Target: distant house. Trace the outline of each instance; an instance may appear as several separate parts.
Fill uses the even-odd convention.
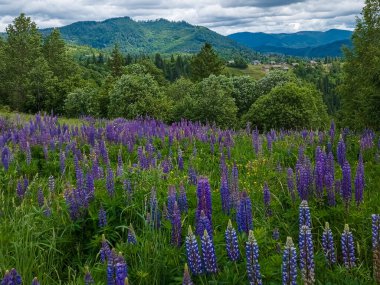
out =
[[[234,60],[230,60],[229,59],[228,64],[235,64],[235,61]]]
[[[293,61],[292,66],[295,67],[299,66],[299,63],[295,62],[294,63]]]
[[[261,63],[261,61],[257,60],[255,60],[251,63],[254,65],[260,65]]]
[[[316,65],[318,63],[316,61],[312,60],[310,62],[311,65]]]

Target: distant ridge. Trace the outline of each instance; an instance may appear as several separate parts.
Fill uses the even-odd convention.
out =
[[[278,34],[256,33],[245,32],[232,34],[227,36],[241,44],[260,52],[273,53],[277,53],[296,56],[321,57],[330,56],[342,56],[341,47],[344,45],[351,47],[352,45],[351,41],[352,31],[332,29],[325,32],[313,31],[303,31],[295,33],[282,33]]]
[[[82,45],[87,45],[95,48],[104,49],[111,49],[116,42],[120,47],[122,51],[132,53],[185,53],[197,53],[205,42],[211,43],[216,50],[221,54],[227,56],[238,53],[249,55],[255,54],[252,50],[227,37],[221,35],[202,26],[194,26],[184,21],[178,22],[174,22],[162,19],[151,21],[135,21],[129,17],[122,17],[109,19],[100,22],[92,21],[86,21],[78,22],[65,26],[59,28],[63,39],[71,43]],[[49,34],[52,28],[40,30],[45,35]]]

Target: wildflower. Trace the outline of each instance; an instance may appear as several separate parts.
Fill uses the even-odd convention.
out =
[[[127,242],[131,244],[137,244],[137,240],[135,232],[133,227],[131,223],[129,227],[128,226]]]
[[[188,205],[186,191],[184,186],[182,182],[180,185],[180,193],[178,199],[178,203],[181,213],[187,213],[188,211]]]
[[[7,171],[9,167],[10,160],[11,154],[9,149],[8,146],[6,146],[2,149],[1,160],[2,158],[2,163],[4,167],[5,170]]]
[[[337,156],[338,162],[341,166],[342,167],[346,160],[346,147],[344,142],[342,138],[343,137],[341,137],[338,143],[337,150]]]
[[[182,285],[193,285],[189,271],[189,269],[187,263],[185,263],[184,268],[183,280]]]
[[[322,149],[318,146],[316,150],[315,167],[315,179],[316,193],[317,197],[321,199],[323,195],[323,186],[325,170],[324,169],[326,157],[325,159],[325,153],[321,150]]]
[[[332,232],[329,226],[329,224],[330,223],[326,222],[322,237],[322,245],[324,254],[327,262],[330,266],[336,263],[336,257],[335,253],[334,242]]]
[[[39,207],[43,207],[44,203],[44,195],[42,190],[39,186],[37,194],[37,199]]]
[[[207,178],[200,178],[198,181],[197,194],[197,198],[196,221],[196,226],[198,230],[198,223],[199,223],[201,216],[201,215],[202,210],[207,217],[211,225],[212,223],[212,208],[211,195],[211,191],[209,182]],[[197,231],[198,234],[202,235],[203,233],[204,232],[200,233]]]
[[[102,228],[106,226],[107,224],[107,219],[106,212],[103,207],[102,205],[99,210],[98,218],[99,222],[98,223],[100,228]]]
[[[251,229],[249,232],[248,240],[246,243],[246,249],[247,267],[248,279],[250,283],[251,284],[260,285],[262,284],[262,280],[259,262],[258,264],[259,250],[258,245],[256,240],[254,237],[253,232]]]
[[[358,165],[357,167],[355,179],[355,198],[357,206],[359,206],[359,204],[363,202],[363,191],[365,186],[364,177],[364,168],[362,154],[360,154],[359,157]]]
[[[356,262],[355,252],[354,245],[354,241],[352,233],[349,229],[349,228],[348,224],[345,224],[344,230],[341,237],[341,241],[342,251],[344,266],[348,269],[352,268],[356,266],[355,262]]]
[[[213,241],[210,237],[207,232],[207,230],[204,230],[204,233],[201,239],[201,247],[202,251],[203,261],[205,268],[206,273],[215,273],[217,272],[217,268],[215,250]]]
[[[236,230],[233,228],[231,220],[230,221],[229,219],[227,228],[225,232],[226,249],[228,257],[231,261],[236,261],[240,258],[240,254],[237,237]]]
[[[380,215],[378,214],[373,214],[372,217],[372,238],[373,258],[373,273],[374,279],[376,282],[380,284]]]
[[[312,227],[311,220],[310,207],[309,209],[308,202],[305,200],[303,200],[300,205],[299,210],[299,224],[300,230],[304,225],[307,226],[309,228],[311,228]]]
[[[54,176],[50,175],[48,179],[48,187],[49,191],[53,193],[55,188],[55,181]]]
[[[116,260],[115,269],[115,285],[124,285],[125,278],[127,277],[127,265],[124,258],[123,257],[121,252],[119,252],[119,254]]]
[[[199,236],[203,236],[202,235],[205,229],[206,230],[211,238],[212,238],[213,234],[212,233],[212,226],[209,220],[205,214],[203,210],[202,209],[201,214],[199,220],[196,226],[196,232]]]
[[[220,192],[222,205],[222,209],[224,213],[229,214],[230,208],[230,194],[228,184],[228,180],[226,176],[224,175],[222,175],[221,180]]]
[[[115,193],[114,176],[112,169],[108,165],[107,170],[106,183],[106,187],[110,197],[113,197]]]
[[[89,270],[88,266],[85,267],[85,272],[84,281],[85,285],[88,285],[95,284],[94,280]]]
[[[288,168],[287,173],[287,183],[289,192],[291,196],[291,198],[294,204],[295,200],[294,185],[294,175],[293,170],[292,168]]]
[[[178,247],[181,245],[181,233],[182,229],[181,222],[181,214],[178,205],[178,204],[175,200],[174,207],[171,221],[172,225],[172,231],[171,240],[172,244]]]
[[[248,235],[249,230],[253,230],[252,209],[251,201],[246,192],[244,190],[241,195],[240,203],[239,204],[237,214],[237,219],[238,231],[241,232],[245,231]]]
[[[345,161],[342,168],[342,176],[343,174],[341,185],[341,189],[342,197],[344,201],[347,210],[350,201],[351,201],[352,192],[351,185],[351,169],[349,163],[346,161]]]
[[[285,248],[283,253],[282,266],[282,284],[285,285],[297,285],[297,252],[291,237],[287,237],[287,240]]]
[[[184,168],[184,163],[182,153],[182,151],[179,147],[178,152],[178,169],[182,171]]]
[[[116,175],[117,177],[121,177],[123,173],[123,168],[122,151],[120,147],[118,154],[118,162],[117,166]]]
[[[264,197],[264,201],[265,211],[267,216],[271,216],[272,215],[272,211],[270,207],[271,195],[269,188],[267,183],[265,182],[263,190]]]
[[[16,270],[14,268],[9,271],[8,270],[6,271],[2,280],[0,284],[3,285],[18,285],[22,284],[22,279],[21,277]]]
[[[32,280],[32,285],[40,285],[39,281],[38,281],[37,277],[33,277],[35,278]],[[89,285],[93,283],[85,283],[85,285]]]
[[[197,275],[202,274],[203,271],[202,264],[199,252],[198,243],[196,238],[192,231],[190,226],[189,225],[188,233],[185,243],[187,259],[189,267],[191,271],[194,275]]]
[[[300,261],[300,268],[304,284],[314,284],[315,280],[315,272],[314,255],[314,251],[312,238],[311,231],[309,227],[305,225],[303,225],[300,230],[299,239]]]

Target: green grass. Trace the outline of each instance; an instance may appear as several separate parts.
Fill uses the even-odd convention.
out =
[[[265,77],[266,74],[265,71],[263,71],[261,66],[259,65],[252,65],[250,63],[246,69],[242,69],[230,67],[226,67],[225,70],[226,73],[231,75],[234,76],[241,76],[243,75],[250,76],[254,79],[256,80],[260,80],[261,78]]]

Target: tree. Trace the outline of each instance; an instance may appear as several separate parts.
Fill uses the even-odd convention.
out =
[[[6,28],[7,36],[7,42],[5,46],[6,64],[6,75],[4,81],[5,88],[8,94],[10,104],[14,109],[22,111],[27,111],[25,108],[25,97],[28,92],[29,81],[29,76],[31,71],[36,64],[42,58],[42,39],[41,35],[38,31],[36,24],[23,14],[21,14]]]
[[[215,52],[212,47],[210,43],[206,43],[202,48],[199,53],[192,58],[190,65],[191,78],[196,81],[199,81],[205,78],[208,78],[212,74],[217,76],[221,74],[224,67],[224,63],[218,56]]]
[[[270,93],[259,98],[251,107],[248,112],[243,118],[244,123],[250,122],[253,126],[257,126],[259,129],[266,130],[273,128],[278,129],[282,128],[287,129],[318,128],[322,127],[328,120],[326,108],[322,100],[322,96],[315,88],[310,85],[299,86],[291,82],[284,85],[275,87]]]
[[[346,62],[344,66],[344,74],[343,83],[340,89],[342,100],[342,110],[341,114],[343,124],[355,128],[369,127],[379,129],[380,127],[380,4],[379,0],[366,0],[362,13],[362,17],[357,19],[356,28],[352,36],[353,46],[353,50],[345,49]]]
[[[110,93],[109,99],[110,99],[108,111],[109,111],[109,117],[123,117],[133,119],[139,116],[149,116],[161,119],[168,119],[171,107],[171,103],[161,91],[158,84],[150,74],[125,74],[117,81]]]
[[[255,93],[256,89],[256,81],[249,76],[237,76],[231,78],[232,83],[234,88],[231,95],[235,99],[235,103],[238,109],[238,115],[239,117],[246,113],[253,103],[257,98],[256,97],[257,93]]]
[[[283,85],[289,82],[296,82],[298,81],[294,74],[286,71],[278,70],[274,70],[270,72],[269,72],[266,76],[258,81],[256,85],[254,98],[258,98],[269,93],[274,87]]]
[[[232,82],[226,77],[221,75],[219,76],[212,75],[208,78],[204,79],[197,84],[194,105],[188,107],[191,108],[191,119],[195,121],[199,121],[203,123],[214,123],[223,128],[235,126],[237,121],[237,108],[231,94],[232,94],[233,88]]]
[[[121,53],[117,44],[116,43],[111,53],[111,56],[108,63],[111,70],[111,75],[115,77],[120,77],[123,73],[124,59],[122,54]]]
[[[67,116],[72,116],[77,117],[85,115],[95,116],[95,117],[99,115],[100,109],[100,104],[98,95],[96,89],[87,87],[85,88],[78,88],[72,92],[68,94],[67,98],[65,100],[64,108]]]

